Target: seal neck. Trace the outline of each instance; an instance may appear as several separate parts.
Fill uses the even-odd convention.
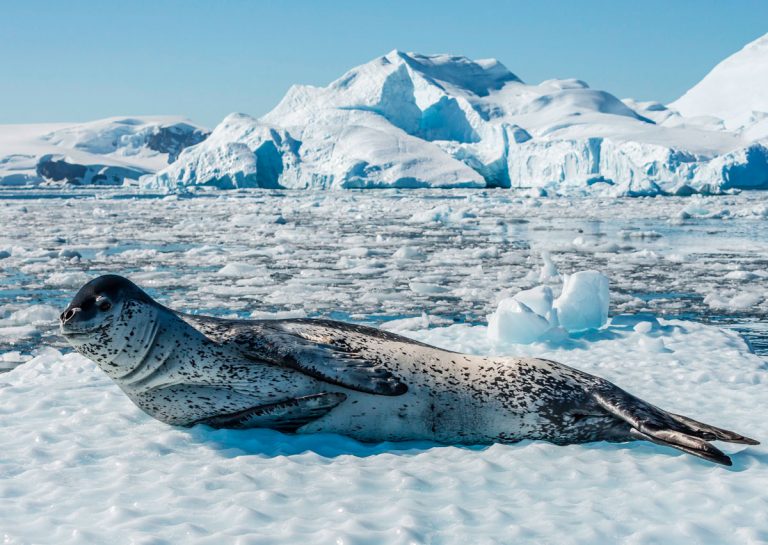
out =
[[[142,370],[148,366],[153,359],[155,363],[162,364],[168,356],[164,357],[162,362],[157,362],[153,356],[158,355],[156,350],[157,338],[163,323],[163,312],[160,307],[139,301],[130,300],[125,303],[120,314],[110,328],[108,350],[102,353],[99,358],[94,358],[103,370],[112,378],[120,383],[138,374],[143,374]]]

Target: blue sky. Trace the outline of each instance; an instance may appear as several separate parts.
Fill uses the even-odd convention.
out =
[[[425,53],[454,53],[476,58],[496,57],[527,83],[555,77],[577,77],[622,97],[671,101],[694,84],[718,62],[768,30],[768,2],[764,0],[605,1],[601,0],[514,2],[398,1],[340,2],[295,0],[291,2],[165,0],[120,2],[26,0],[0,4],[0,123],[86,120],[117,115],[182,114],[211,127],[233,110],[259,116],[275,105],[292,83],[327,84],[349,68],[395,49]]]

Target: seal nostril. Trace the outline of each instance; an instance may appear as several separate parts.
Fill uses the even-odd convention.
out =
[[[71,320],[80,309],[78,308],[70,308],[65,311],[65,312],[61,314],[60,318],[63,323],[66,323]]]

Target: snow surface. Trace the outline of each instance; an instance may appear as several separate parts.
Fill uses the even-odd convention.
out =
[[[0,455],[0,536],[7,544],[346,543],[506,543],[759,544],[768,540],[767,448],[720,444],[733,458],[733,468],[716,466],[674,450],[647,443],[554,446],[540,441],[478,448],[415,443],[366,445],[335,435],[291,436],[268,430],[225,431],[171,428],[146,416],[92,363],[70,351],[55,332],[55,316],[84,280],[109,271],[128,275],[172,308],[232,317],[324,316],[375,324],[442,347],[479,354],[521,354],[551,358],[606,378],[663,407],[766,440],[765,393],[768,368],[736,332],[690,319],[731,321],[751,317],[758,328],[768,315],[768,207],[759,193],[717,197],[615,199],[537,198],[506,191],[389,190],[373,192],[346,192],[250,190],[159,196],[132,190],[0,190],[0,371],[0,425],[4,440]],[[603,327],[525,344],[495,343],[484,317],[511,296],[543,315],[561,293],[566,276],[590,268],[610,277],[611,317]],[[687,320],[658,318],[686,313]]]
[[[216,431],[202,427],[187,429],[169,427],[143,414],[94,364],[80,356],[50,349],[0,377],[3,398],[0,423],[5,439],[0,455],[0,531],[5,543],[271,543],[559,543],[764,543],[768,533],[768,504],[763,488],[768,475],[768,452],[765,447],[725,446],[735,463],[729,471],[673,450],[647,443],[614,444],[602,443],[563,447],[537,442],[469,448],[424,443],[366,445],[335,435],[291,436],[268,430]],[[765,362],[752,354],[736,334],[690,322],[652,321],[647,334],[622,324],[584,341],[577,348],[519,347],[510,353],[533,353],[565,362],[631,387],[633,392],[664,407],[765,439],[768,433],[763,411],[766,375]],[[455,350],[489,354],[484,326],[454,326],[411,332],[412,337]],[[646,340],[662,342],[668,349],[664,354],[646,346]]]
[[[0,186],[14,186],[36,184],[46,181],[67,181],[78,184],[119,185],[160,169],[176,158],[181,146],[199,142],[207,134],[206,130],[181,117],[152,117],[110,118],[87,123],[67,123],[16,125],[0,125]]]
[[[192,185],[208,185],[221,188],[250,187],[316,188],[427,187],[522,187],[562,193],[582,192],[625,195],[716,193],[733,189],[768,188],[768,150],[752,132],[726,130],[721,120],[688,119],[658,103],[620,100],[606,91],[591,89],[584,81],[573,79],[551,80],[528,85],[495,59],[474,61],[464,57],[407,53],[396,50],[347,72],[324,88],[295,84],[273,110],[259,119],[235,113],[222,120],[207,141],[183,151],[179,160],[161,171],[141,178],[142,188],[174,190]],[[768,54],[760,48],[760,62],[768,60]]]

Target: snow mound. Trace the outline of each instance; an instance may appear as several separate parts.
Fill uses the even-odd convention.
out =
[[[160,172],[141,177],[140,186],[155,189],[175,189],[191,186],[343,189],[389,187],[487,187],[536,188],[546,192],[579,192],[637,196],[668,194],[717,193],[728,190],[768,188],[768,149],[745,132],[726,131],[721,122],[692,121],[658,103],[623,100],[576,79],[548,80],[538,84],[526,84],[497,60],[473,60],[459,56],[406,53],[397,50],[353,69],[325,87],[294,85],[273,110],[258,120],[242,114],[228,115],[204,143],[186,149],[177,161]]]
[[[22,185],[49,182],[95,185],[118,185],[156,171],[175,161],[182,150],[205,139],[209,132],[182,118],[170,117],[143,117],[139,118],[113,118],[78,124],[0,125],[0,185]]]

